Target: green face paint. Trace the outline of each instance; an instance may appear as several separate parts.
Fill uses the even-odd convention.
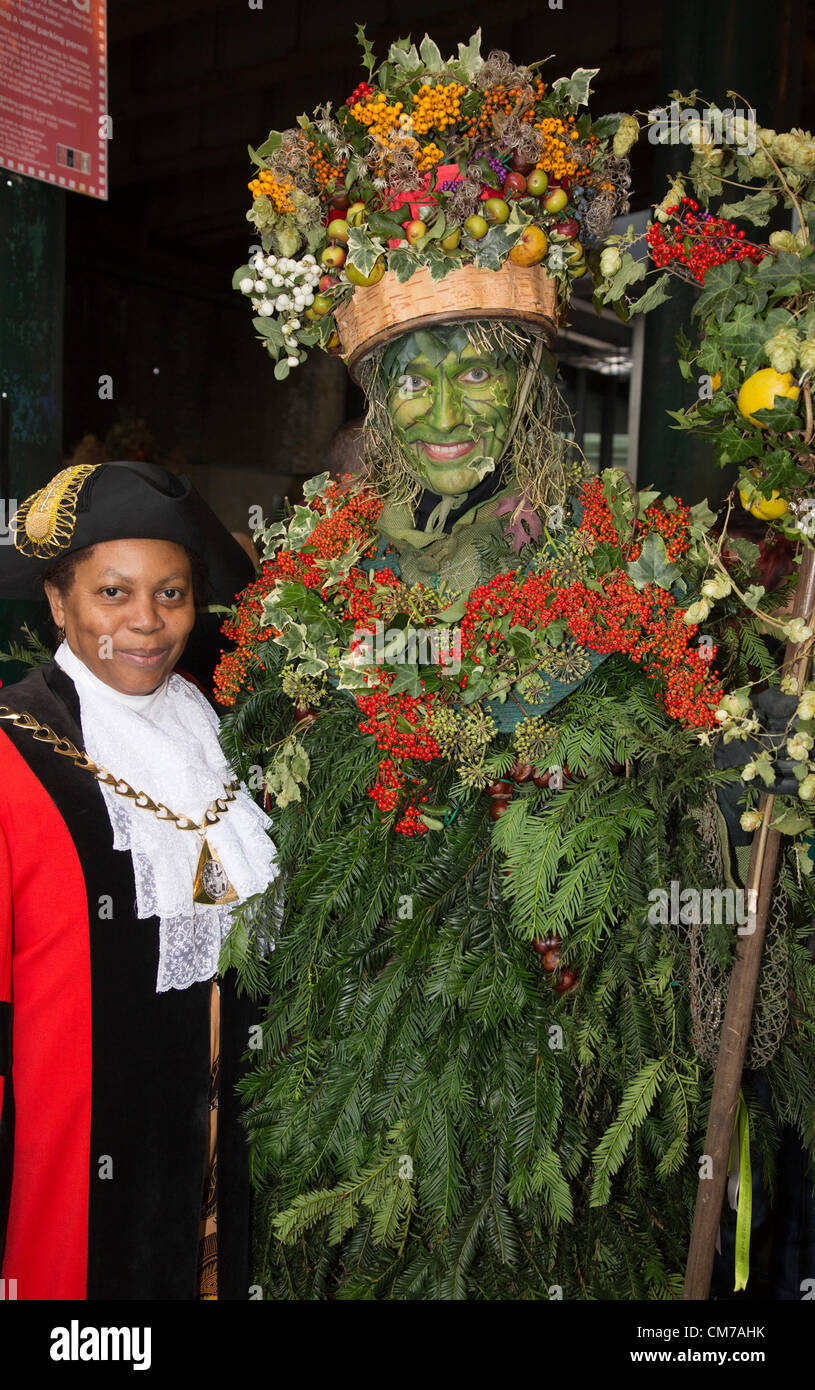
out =
[[[462,347],[454,347],[439,361],[420,350],[397,374],[387,402],[394,431],[412,468],[428,489],[442,497],[469,493],[495,467],[507,440],[517,379],[515,363],[509,358],[483,352],[468,342]]]

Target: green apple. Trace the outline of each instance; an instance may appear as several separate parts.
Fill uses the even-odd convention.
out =
[[[407,240],[410,246],[416,246],[421,239],[427,232],[427,224],[422,220],[415,219],[407,223],[405,227],[405,232]]]
[[[488,224],[484,217],[476,214],[468,218],[465,222],[465,229],[470,237],[474,240],[479,240],[485,236],[488,230]]]
[[[324,294],[317,294],[314,298],[312,306],[310,306],[318,317],[322,317],[330,312],[334,306],[334,302],[332,298]]]
[[[328,236],[334,241],[343,244],[347,244],[349,236],[349,226],[347,220],[343,218],[334,218],[329,223],[327,229]]]
[[[347,253],[343,247],[336,245],[330,245],[324,249],[321,255],[321,263],[328,269],[338,269],[344,265]]]
[[[505,199],[496,197],[485,200],[484,205],[484,214],[488,222],[494,224],[501,224],[507,221],[510,214],[510,208]]]
[[[349,282],[356,286],[373,286],[380,280],[385,272],[385,262],[384,257],[379,257],[375,263],[369,275],[365,276],[353,264],[349,264],[346,269],[346,275]]]
[[[350,226],[360,226],[366,211],[366,206],[364,202],[359,201],[350,205],[346,213],[346,220]]]
[[[527,178],[527,192],[533,196],[540,197],[545,193],[548,187],[548,177],[544,170],[534,168]]]
[[[559,213],[568,205],[568,195],[564,189],[560,188],[553,188],[547,192],[543,199],[543,205],[546,211],[552,213]]]

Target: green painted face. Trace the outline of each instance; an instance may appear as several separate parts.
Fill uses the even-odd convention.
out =
[[[429,356],[420,351],[402,367],[389,394],[388,407],[394,429],[413,469],[430,491],[444,497],[469,493],[495,466],[507,439],[517,378],[516,367],[511,359],[484,352],[467,342],[463,347],[453,347],[440,361],[438,351]]]

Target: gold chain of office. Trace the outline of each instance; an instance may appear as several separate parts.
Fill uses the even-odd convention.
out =
[[[235,783],[224,784],[224,796],[215,798],[198,824],[185,816],[176,814],[161,802],[156,803],[144,792],[135,790],[123,779],[115,777],[108,769],[95,763],[84,751],[78,750],[68,738],[58,736],[49,726],[40,723],[28,712],[16,712],[0,704],[0,720],[6,720],[31,733],[35,740],[52,746],[55,752],[70,758],[78,767],[89,772],[99,782],[110,787],[114,793],[131,800],[137,808],[148,810],[160,820],[169,822],[181,830],[193,830],[204,836],[207,827],[215,824],[228,809],[230,803],[235,800]]]

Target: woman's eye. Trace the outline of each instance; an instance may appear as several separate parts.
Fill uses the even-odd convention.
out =
[[[461,381],[468,384],[484,384],[489,378],[490,374],[486,368],[480,367],[474,367],[460,377]]]

